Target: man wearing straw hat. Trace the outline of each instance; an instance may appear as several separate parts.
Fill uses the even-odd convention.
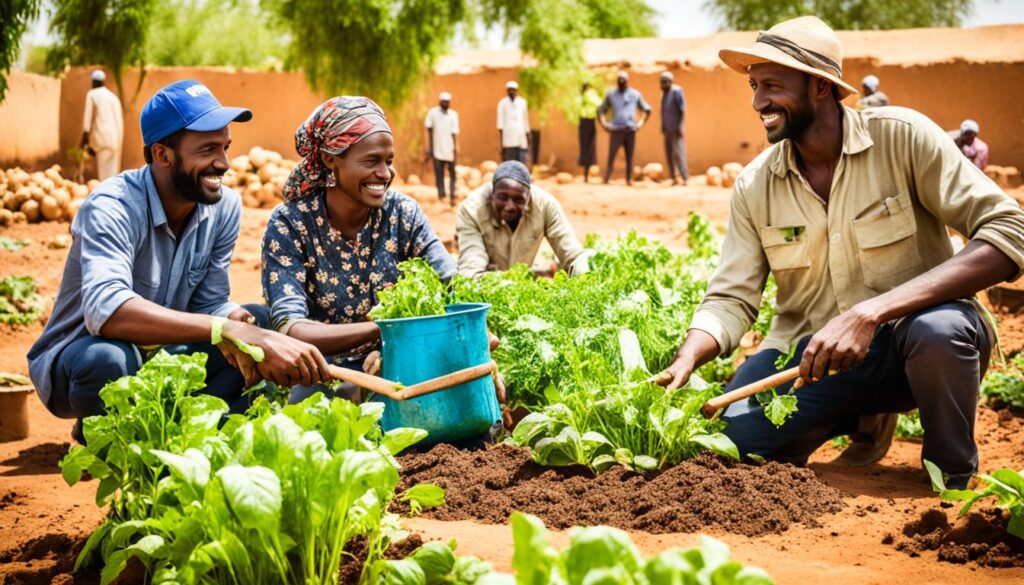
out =
[[[752,103],[772,145],[744,168],[734,187],[721,264],[689,326],[686,340],[664,376],[670,389],[684,384],[693,370],[718,355],[729,355],[756,319],[766,277],[773,274],[778,284],[777,315],[760,351],[742,364],[730,386],[741,387],[776,372],[775,360],[794,343],[797,350],[787,367],[798,365],[806,386],[797,392],[797,411],[777,428],[756,400],[737,402],[725,410],[726,432],[742,453],[801,464],[828,438],[848,434],[856,441],[842,456],[848,464],[867,464],[883,458],[891,441],[895,413],[919,408],[924,431],[923,458],[932,461],[949,477],[948,486],[963,487],[979,464],[973,433],[980,380],[985,371],[996,335],[973,293],[994,284],[1019,277],[1024,267],[1024,211],[964,157],[941,128],[921,113],[892,106],[861,111],[845,107],[839,100],[857,92],[842,79],[842,49],[837,35],[815,16],[786,21],[760,34],[752,47],[720,51],[720,58],[731,68],[747,76],[753,92]],[[947,225],[972,238],[966,247],[954,256]]]

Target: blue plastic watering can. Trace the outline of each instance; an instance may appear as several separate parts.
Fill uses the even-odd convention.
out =
[[[409,387],[474,367],[485,367],[491,364],[486,323],[486,314],[491,305],[484,303],[464,303],[447,306],[445,315],[411,318],[378,320],[382,338],[383,377]],[[373,398],[386,404],[381,423],[385,431],[400,427],[422,428],[428,432],[427,444],[457,441],[479,437],[488,431],[501,417],[500,407],[496,398],[494,380],[491,375],[483,375],[466,382],[428,394],[402,400],[393,400],[379,394]]]

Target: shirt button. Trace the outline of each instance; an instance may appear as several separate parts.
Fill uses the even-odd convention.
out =
[[[841,239],[841,235],[838,233],[833,233],[831,236],[831,241],[834,243],[839,243]]]

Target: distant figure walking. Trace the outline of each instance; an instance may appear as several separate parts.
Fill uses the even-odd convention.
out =
[[[676,177],[676,170],[678,170],[684,186],[688,181],[687,159],[684,130],[685,120],[685,96],[681,87],[673,82],[673,74],[667,71],[660,75],[660,86],[663,92],[661,107],[662,129],[666,159],[670,177],[675,185],[679,183]]]
[[[589,182],[589,169],[596,164],[596,121],[598,110],[602,102],[602,98],[594,88],[588,83],[583,83],[579,103],[579,120],[578,131],[579,149],[578,166],[582,167],[584,183]]]
[[[628,73],[624,71],[618,73],[616,88],[608,92],[598,111],[601,126],[611,134],[607,167],[604,176],[604,184],[608,183],[612,172],[617,151],[621,148],[625,148],[626,164],[626,185],[632,185],[633,156],[636,132],[643,126],[650,114],[651,108],[637,90],[628,86]],[[610,122],[604,116],[610,108],[612,112],[612,118]],[[643,111],[643,116],[637,121],[635,112],[639,109]]]
[[[449,92],[441,92],[439,96],[439,105],[432,108],[428,111],[425,121],[427,132],[428,157],[432,159],[437,190],[439,199],[443,201],[445,196],[444,170],[448,169],[450,203],[454,207],[456,196],[456,174],[455,169],[458,150],[458,136],[460,132],[458,112],[450,108],[452,97]]]
[[[868,75],[862,79],[862,96],[859,101],[860,108],[865,109],[874,107],[889,106],[890,101],[887,95],[879,90],[880,82],[879,78],[873,75]]]
[[[502,161],[515,160],[528,165],[528,153],[530,145],[530,131],[527,101],[518,96],[518,82],[509,80],[506,85],[507,96],[500,100],[497,107],[497,126],[501,148]]]
[[[979,126],[977,122],[971,119],[967,119],[962,122],[959,130],[954,130],[949,132],[957,146],[966,157],[968,159],[981,170],[985,170],[988,164],[989,152],[989,148],[987,144],[978,137],[979,130]]]
[[[119,173],[124,132],[124,128],[121,103],[116,95],[105,87],[105,73],[101,70],[96,70],[91,73],[92,88],[86,95],[81,148],[90,148],[96,159],[98,179],[102,181]]]

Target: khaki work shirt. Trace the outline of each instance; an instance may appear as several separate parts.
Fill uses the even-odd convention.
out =
[[[562,267],[573,273],[586,271],[584,250],[557,199],[551,193],[532,185],[527,206],[515,230],[496,214],[489,200],[492,190],[491,184],[485,184],[472,192],[459,208],[456,223],[456,234],[459,248],[458,272],[464,276],[474,277],[488,271],[503,271],[518,263],[532,265],[544,238],[548,241]]]
[[[969,237],[991,243],[1024,269],[1024,210],[960,153],[955,144],[939,126],[917,111],[899,107],[883,107],[860,111],[843,107],[843,150],[836,168],[828,204],[819,199],[797,168],[792,142],[784,140],[759,155],[739,175],[731,197],[729,222],[720,264],[689,327],[705,331],[716,339],[723,355],[731,353],[756,317],[766,277],[773,273],[778,285],[777,314],[762,348],[784,351],[796,341],[821,329],[829,320],[860,302],[886,292],[946,261],[954,254],[946,225]]]

